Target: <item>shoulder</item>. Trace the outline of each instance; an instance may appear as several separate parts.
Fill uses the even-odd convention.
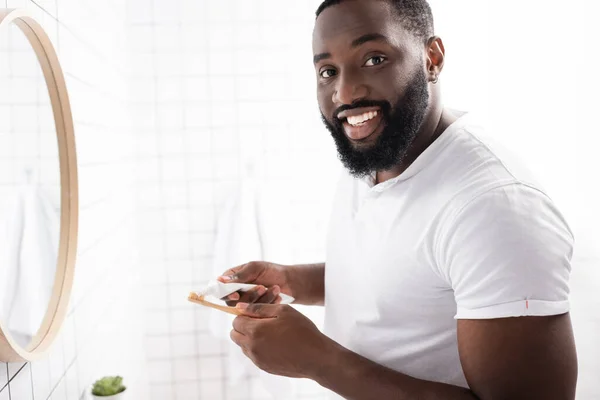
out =
[[[534,207],[541,202],[553,206],[552,201],[542,185],[529,169],[525,162],[498,140],[487,133],[482,125],[467,119],[460,127],[453,132],[443,153],[433,162],[434,166],[429,173],[430,178],[438,189],[438,195],[444,196],[444,202],[441,210],[446,219],[453,219],[464,211],[483,206],[509,212],[514,211],[517,204],[522,207]]]
[[[439,233],[436,244],[436,259],[439,270],[453,289],[458,308],[457,318],[496,318],[527,315],[553,315],[568,311],[569,280],[574,244],[574,239],[568,224],[548,196],[536,189],[520,183],[513,183],[491,189],[478,195],[458,208]]]

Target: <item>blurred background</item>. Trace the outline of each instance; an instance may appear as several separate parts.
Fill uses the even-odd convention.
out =
[[[321,1],[239,0],[0,0],[0,7],[28,9],[46,29],[59,53],[71,98],[79,160],[80,208],[80,237],[74,289],[66,322],[48,358],[31,363],[0,363],[0,400],[81,399],[95,379],[107,374],[124,376],[130,399],[193,400],[244,400],[281,399],[324,399],[324,392],[312,382],[271,379],[243,362],[228,340],[227,322],[185,300],[189,291],[200,288],[224,269],[256,258],[282,263],[324,262],[324,242],[333,186],[341,168],[331,138],[322,125],[317,106],[311,44],[314,13]],[[600,372],[599,314],[600,265],[597,251],[600,225],[597,145],[600,132],[596,119],[600,86],[596,71],[600,59],[593,45],[600,32],[593,24],[600,11],[598,3],[591,0],[554,1],[528,0],[431,0],[438,34],[444,39],[448,56],[441,82],[447,107],[478,113],[494,136],[522,157],[542,182],[573,228],[577,241],[572,280],[572,315],[580,359],[579,400],[600,399],[596,378]],[[319,324],[322,310],[301,308]]]

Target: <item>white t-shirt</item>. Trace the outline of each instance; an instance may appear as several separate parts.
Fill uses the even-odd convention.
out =
[[[527,172],[504,150],[492,145],[489,139],[483,140],[483,130],[464,116],[453,124],[399,177],[374,186],[372,178],[360,180],[344,173],[337,190],[328,238],[325,280],[325,333],[343,346],[375,362],[416,378],[467,387],[458,354],[456,319],[487,319],[533,315],[555,315],[568,312],[570,263],[573,247],[573,236],[566,222],[546,194],[533,181]]]

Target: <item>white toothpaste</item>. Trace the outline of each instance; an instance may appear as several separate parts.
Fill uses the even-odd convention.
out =
[[[216,280],[212,280],[203,290],[196,292],[199,296],[209,297],[213,297],[218,300],[222,299],[231,294],[238,291],[246,292],[259,285],[252,284],[234,283],[223,283]],[[289,304],[293,302],[294,298],[285,294],[281,293],[279,295],[282,299],[281,304]]]

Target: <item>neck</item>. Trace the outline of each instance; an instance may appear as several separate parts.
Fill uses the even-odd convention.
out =
[[[406,155],[398,165],[389,170],[381,171],[377,171],[376,178],[376,183],[378,184],[397,177],[403,173],[446,129],[457,119],[451,112],[443,108],[440,102],[435,104],[427,114],[414,142],[411,145]]]

